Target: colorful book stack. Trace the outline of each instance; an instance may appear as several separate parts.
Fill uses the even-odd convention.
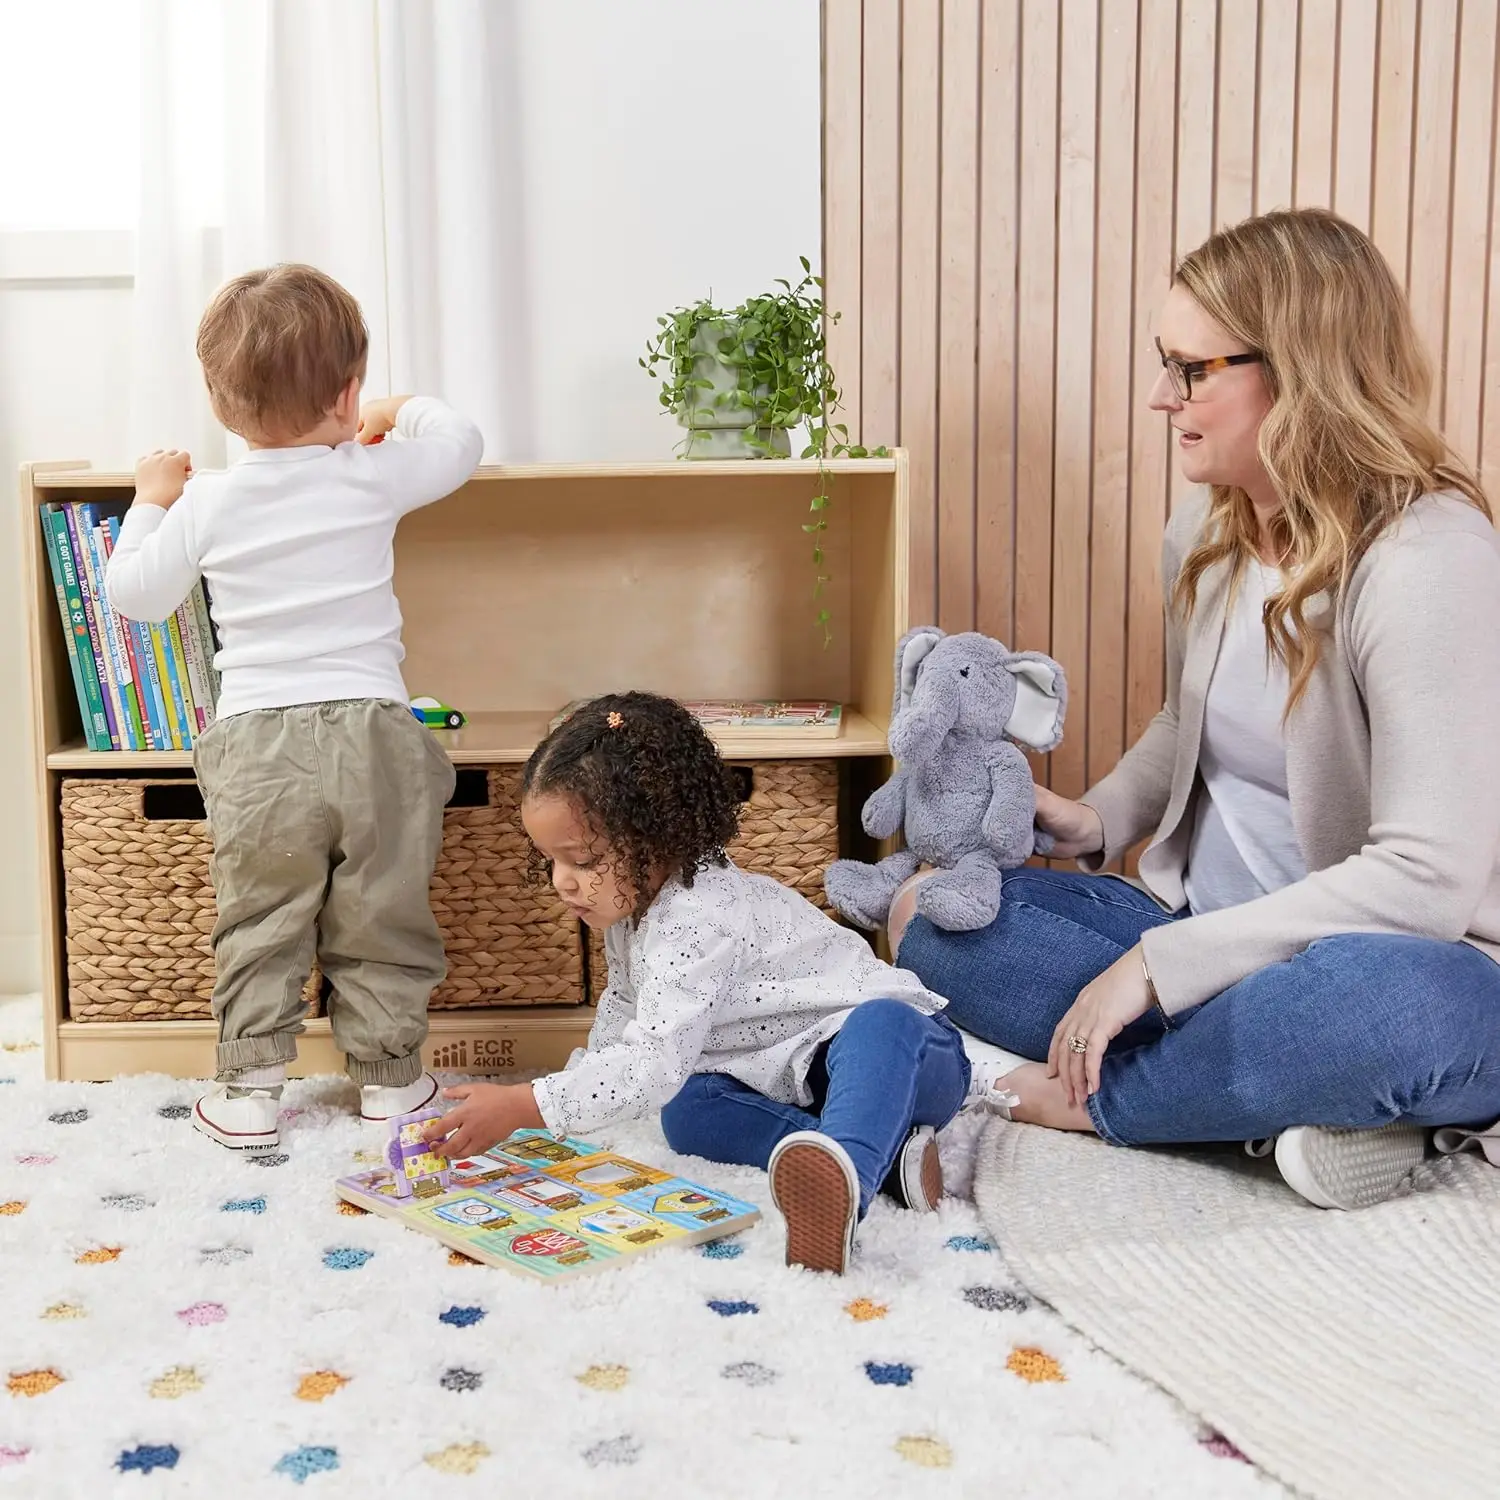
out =
[[[124,619],[108,602],[103,585],[105,566],[120,534],[120,517],[89,503],[48,503],[41,508],[41,520],[87,746],[92,750],[186,750],[214,719],[219,679],[212,665],[215,647],[206,594],[201,581],[169,620],[158,626]]]

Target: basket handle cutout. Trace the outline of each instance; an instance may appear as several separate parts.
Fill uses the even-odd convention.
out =
[[[454,792],[446,804],[447,808],[474,808],[491,806],[491,802],[488,772],[482,768],[461,768],[456,771]]]
[[[201,792],[195,780],[185,780],[176,782],[147,784],[142,790],[142,816],[147,821],[203,821],[206,817],[206,810]]]
[[[737,799],[742,804],[747,803],[751,800],[754,789],[754,770],[753,766],[736,764],[729,767]]]

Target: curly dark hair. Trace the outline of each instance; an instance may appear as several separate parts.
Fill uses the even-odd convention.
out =
[[[676,701],[654,694],[636,691],[602,696],[582,704],[536,748],[523,768],[522,797],[554,792],[571,797],[584,821],[619,861],[638,895],[636,918],[642,917],[651,899],[653,874],[664,870],[690,887],[698,870],[727,863],[726,847],[738,830],[739,801],[731,774],[702,725]],[[546,874],[545,857],[534,851],[534,871]]]

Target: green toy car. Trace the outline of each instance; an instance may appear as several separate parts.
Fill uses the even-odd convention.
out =
[[[410,705],[414,717],[428,727],[435,728],[459,729],[465,726],[466,718],[462,712],[431,697],[422,696],[412,699]]]

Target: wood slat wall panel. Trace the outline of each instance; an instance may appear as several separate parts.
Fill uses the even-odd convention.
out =
[[[1158,549],[1170,503],[1182,496],[1164,422],[1144,405],[1160,368],[1150,345],[1173,261],[1217,227],[1277,206],[1327,204],[1369,230],[1407,288],[1436,369],[1434,410],[1457,450],[1500,485],[1500,398],[1484,399],[1500,378],[1500,195],[1496,191],[1500,0],[825,0],[825,269],[829,305],[845,315],[830,339],[852,433],[868,444],[900,443],[912,451],[913,616],[1057,654],[1071,676],[1070,734],[1046,773],[1070,795],[1107,772],[1161,704],[1163,661]]]

